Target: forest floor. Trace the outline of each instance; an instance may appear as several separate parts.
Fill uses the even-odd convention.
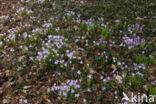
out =
[[[0,104],[132,104],[156,104],[156,0],[95,0],[43,0],[0,0]],[[147,101],[139,99],[143,95],[147,95]],[[133,92],[138,98],[131,99]],[[129,99],[123,99],[125,93]]]

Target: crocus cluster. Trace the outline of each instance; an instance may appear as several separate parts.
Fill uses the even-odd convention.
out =
[[[124,43],[121,43],[120,46],[126,47],[127,45],[128,49],[134,48],[133,47],[141,45],[139,44],[144,44],[145,43],[145,39],[140,37],[141,36],[136,36],[136,34],[134,34],[133,37],[132,37],[125,35],[122,37],[124,41]]]
[[[80,16],[82,15],[78,14],[77,17],[78,18],[72,18],[73,21],[79,24],[81,21]]]
[[[37,0],[36,3],[42,4],[45,0]]]
[[[0,16],[0,19],[8,19],[10,17],[6,16]]]
[[[139,71],[147,69],[145,68],[147,67],[143,64],[138,64],[134,63],[133,66],[134,64],[134,70],[137,72],[132,74],[135,75],[144,76],[144,74]]]
[[[21,13],[19,12],[26,10],[24,9],[26,8],[23,7],[19,8],[16,12],[16,14]]]
[[[61,86],[54,86],[49,90],[54,91],[58,91],[59,96],[63,96],[65,99],[67,97],[68,93],[70,93],[74,94],[74,97],[79,97],[80,96],[78,92],[77,91],[79,88],[80,90],[80,85],[78,83],[82,81],[80,80],[67,80],[66,82],[61,84]]]
[[[15,34],[19,31],[15,28],[10,28],[12,29],[7,30],[8,36],[3,39],[5,41],[9,42],[11,40],[15,40],[15,36],[17,36]],[[6,34],[5,32],[3,35]]]
[[[49,50],[53,51],[56,55],[56,56],[60,57],[58,56],[62,57],[61,56],[58,52],[58,49],[62,48],[65,44],[66,47],[67,44],[65,42],[66,39],[62,36],[57,36],[49,35],[47,39],[45,40],[43,40],[43,42],[42,51],[39,51],[38,53],[37,60],[41,61],[42,59],[45,60],[51,52],[49,52]],[[72,54],[68,55],[71,56],[71,55]],[[54,57],[54,54],[53,55]]]
[[[94,26],[94,22],[93,24],[94,20],[91,18],[87,20],[86,19],[85,24],[90,24],[88,25]]]
[[[28,103],[28,100],[26,99],[20,98],[19,101],[20,103],[25,104],[31,104],[33,103]]]
[[[15,14],[17,15],[18,14],[24,11],[25,11],[28,16],[29,14],[34,12],[31,10],[29,10],[23,7],[22,7],[18,9]]]
[[[42,31],[42,29],[38,28],[34,29],[33,28],[32,33],[41,33]]]
[[[139,64],[133,63],[134,67],[134,70],[139,71],[137,70],[141,69],[145,70],[146,68],[144,64]]]
[[[134,31],[141,32],[143,31],[143,28],[139,25],[141,24],[135,24],[131,25],[128,29],[128,31],[132,34]]]
[[[117,66],[121,67],[122,70],[129,68],[127,67],[129,66],[125,64],[127,63],[118,61],[117,64]]]
[[[2,46],[3,42],[1,40],[0,42],[0,46]]]
[[[42,27],[47,28],[51,27],[53,25],[50,23],[45,22],[42,26]]]
[[[31,1],[32,0],[21,0],[21,2],[26,2],[27,3]]]
[[[72,16],[76,14],[74,11],[65,10],[66,13],[64,14],[67,16]]]

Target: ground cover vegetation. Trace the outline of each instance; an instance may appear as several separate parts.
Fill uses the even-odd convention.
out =
[[[117,104],[119,103],[128,104],[128,101],[122,101],[123,92],[130,96],[131,92],[145,94],[149,95],[156,94],[156,14],[156,0],[20,0],[1,0],[0,3],[0,103],[3,104]],[[151,103],[142,103],[139,104],[153,104]]]

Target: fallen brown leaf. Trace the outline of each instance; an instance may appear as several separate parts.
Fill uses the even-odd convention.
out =
[[[0,96],[3,92],[2,87],[0,87]]]
[[[50,101],[46,95],[44,95],[43,98],[43,100],[50,103]]]

